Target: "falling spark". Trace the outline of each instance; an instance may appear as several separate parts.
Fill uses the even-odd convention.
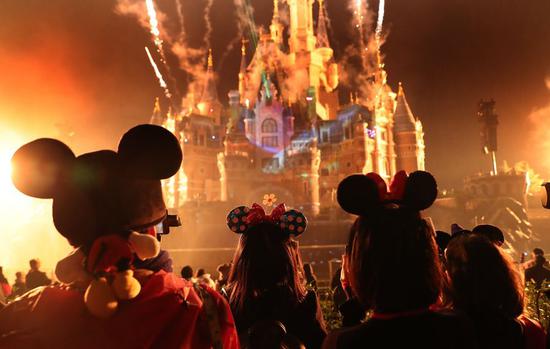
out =
[[[165,81],[152,56],[148,48],[149,47],[144,47],[146,52],[152,67],[153,67],[155,74],[159,81],[161,88],[163,88],[165,95],[170,100],[172,96]]]
[[[379,0],[379,4],[378,15],[377,24],[375,33],[378,46],[380,46],[382,30],[383,26],[385,7],[385,0]]]

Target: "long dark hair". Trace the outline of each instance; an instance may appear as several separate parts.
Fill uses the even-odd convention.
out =
[[[452,239],[446,250],[446,264],[449,277],[449,292],[448,296],[455,308],[468,312],[475,312],[489,310],[500,312],[508,316],[515,318],[523,313],[524,305],[524,296],[521,278],[509,257],[499,248],[484,236],[477,234],[465,234]]]
[[[438,301],[443,278],[433,231],[430,225],[415,211],[404,209],[389,209],[385,208],[367,217],[359,217],[354,224],[350,233],[350,241],[347,248],[350,276],[350,282],[354,293],[367,308],[380,312],[396,312],[426,308]]]
[[[241,235],[234,257],[228,281],[229,285],[229,302],[232,309],[242,310],[245,301],[263,291],[280,286],[288,287],[293,297],[292,301],[300,302],[305,295],[305,288],[300,277],[301,266],[297,264],[301,261],[298,250],[289,236],[283,233],[279,227],[269,223],[262,223],[248,229],[246,233]]]

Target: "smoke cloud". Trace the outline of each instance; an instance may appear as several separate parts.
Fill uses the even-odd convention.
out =
[[[550,154],[550,101],[546,106],[537,109],[530,113],[528,117],[529,122],[532,123],[531,132],[531,141],[528,143],[536,148],[535,154],[539,155],[537,159],[543,169],[544,173],[550,173],[550,157],[547,155]],[[550,91],[550,77],[546,77],[545,81],[548,91]]]

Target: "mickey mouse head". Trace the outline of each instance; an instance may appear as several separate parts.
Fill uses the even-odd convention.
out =
[[[180,169],[182,154],[178,141],[172,133],[161,127],[153,125],[139,125],[129,130],[122,138],[116,151],[102,150],[81,155],[76,157],[69,147],[60,141],[49,138],[41,138],[24,145],[16,151],[12,159],[13,174],[12,179],[16,188],[25,194],[36,198],[53,199],[53,220],[57,229],[74,246],[84,246],[89,248],[97,237],[109,234],[125,234],[134,228],[154,224],[166,216],[166,208],[163,200],[160,180],[171,177]]]

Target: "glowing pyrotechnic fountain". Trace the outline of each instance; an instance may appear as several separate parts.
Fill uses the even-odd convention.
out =
[[[24,142],[20,136],[11,132],[3,130],[0,133],[0,220],[2,224],[0,231],[0,264],[4,269],[5,274],[11,282],[16,271],[26,272],[28,268],[28,261],[32,258],[40,258],[44,271],[51,271],[57,261],[66,255],[70,249],[69,245],[54,228],[51,216],[51,200],[42,200],[29,197],[19,192],[12,183],[11,176],[11,158],[13,154]]]

